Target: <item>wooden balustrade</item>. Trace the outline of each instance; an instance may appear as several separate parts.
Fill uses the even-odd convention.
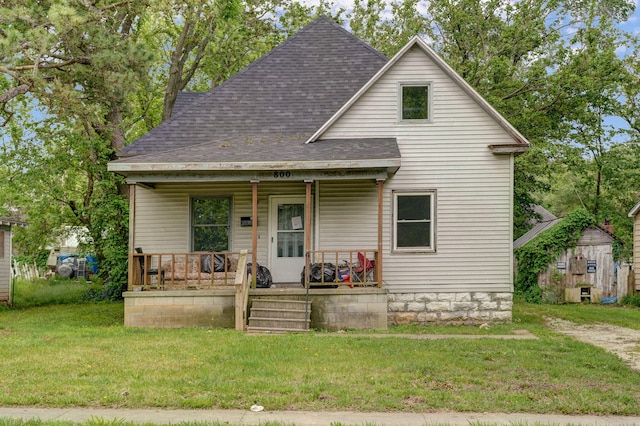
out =
[[[187,253],[132,253],[130,269],[129,290],[176,289],[209,289],[236,285],[241,252],[191,252]],[[309,251],[306,258],[309,263],[309,274],[302,274],[302,285],[312,287],[346,285],[350,287],[367,286],[380,286],[381,266],[378,251],[373,249],[355,249],[353,250],[323,250]],[[242,268],[246,271],[246,263]]]
[[[381,265],[378,251],[373,249],[359,249],[355,250],[319,250],[309,251],[307,258],[310,265],[308,274],[306,268],[302,278],[304,285],[309,287],[347,285],[351,287],[364,286],[382,286],[377,277],[380,277],[379,265]]]
[[[174,289],[187,288],[202,289],[235,285],[236,273],[241,252],[191,252],[189,253],[133,253],[129,289],[135,288],[144,289]]]

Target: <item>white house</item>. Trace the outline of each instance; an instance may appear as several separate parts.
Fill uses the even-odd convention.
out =
[[[415,37],[390,60],[323,16],[221,85],[206,94],[190,94],[171,118],[121,151],[108,169],[125,176],[130,185],[131,225],[129,292],[125,293],[125,323],[140,326],[229,325],[224,318],[234,306],[220,301],[238,252],[246,248],[255,264],[268,267],[276,287],[252,289],[251,297],[303,299],[306,291],[299,285],[306,257],[320,269],[336,267],[339,272],[309,286],[313,300],[312,325],[317,328],[377,328],[400,323],[470,323],[510,321],[512,302],[512,226],[513,156],[528,149],[528,141],[459,76],[423,40]],[[214,272],[203,265],[208,259],[200,253],[220,252],[230,266]],[[366,265],[372,270],[356,273],[356,269]]]

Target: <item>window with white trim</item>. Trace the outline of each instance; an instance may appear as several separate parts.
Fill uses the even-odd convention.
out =
[[[394,251],[407,251],[411,252],[420,251],[435,251],[434,230],[434,215],[435,195],[435,191],[413,192],[393,192],[393,208],[394,216],[393,231]]]
[[[191,204],[192,250],[196,252],[203,251],[228,251],[230,246],[229,242],[231,225],[231,197],[193,197]]]
[[[418,121],[425,122],[431,120],[431,115],[430,84],[424,83],[400,83],[400,119],[403,121]]]

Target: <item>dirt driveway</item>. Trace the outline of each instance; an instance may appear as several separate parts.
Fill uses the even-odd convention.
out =
[[[628,364],[632,368],[640,371],[640,330],[636,330],[605,324],[599,324],[582,325],[555,318],[546,318],[547,326],[554,331],[561,333],[574,338],[582,342],[601,347],[610,352],[618,356]]]

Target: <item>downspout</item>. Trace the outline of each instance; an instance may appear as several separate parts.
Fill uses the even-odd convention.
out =
[[[313,242],[314,250],[317,251],[319,250],[320,220],[320,207],[319,203],[320,183],[319,181],[315,181],[314,207],[315,215]]]

